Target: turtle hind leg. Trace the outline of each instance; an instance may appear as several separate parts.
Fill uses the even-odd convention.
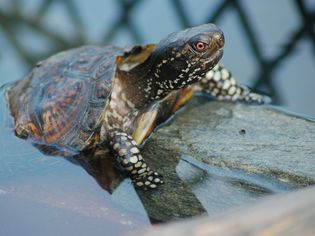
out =
[[[270,102],[270,98],[266,96],[252,92],[249,88],[237,84],[234,78],[229,70],[225,68],[222,64],[219,64],[212,69],[212,70],[208,72],[204,78],[200,80],[197,86],[201,92],[204,92],[208,94],[221,100],[239,101],[248,103],[257,104],[264,104]]]
[[[115,130],[109,132],[109,141],[110,147],[115,156],[118,163],[128,174],[130,176],[136,187],[144,189],[155,189],[158,185],[163,183],[163,179],[161,175],[156,172],[152,171],[143,158],[138,147],[136,142],[134,141],[132,137],[123,132]]]

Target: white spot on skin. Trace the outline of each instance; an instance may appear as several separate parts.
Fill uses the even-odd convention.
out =
[[[137,143],[133,140],[130,142],[134,145],[137,145]]]
[[[142,165],[142,168],[146,168],[147,166],[146,162],[145,164],[144,162]]]
[[[126,95],[125,93],[121,93],[121,98],[124,102],[125,101],[127,100]]]
[[[231,76],[230,81],[231,85],[236,85],[236,82],[233,76],[232,78]]]
[[[231,84],[230,84],[229,80],[226,80],[223,85],[223,89],[226,90],[230,87]]]
[[[151,87],[148,87],[143,90],[147,93],[151,90]]]
[[[215,96],[219,93],[219,89],[216,88],[215,87],[211,93],[211,95]]]
[[[229,78],[229,74],[228,70],[226,70],[225,68],[221,70],[222,79],[223,79],[225,80]]]
[[[133,166],[130,166],[125,169],[129,171],[130,171],[134,169]]]
[[[118,154],[120,155],[118,156],[122,156],[126,155],[127,151],[126,149],[121,149],[122,150],[119,150]]]
[[[241,93],[241,89],[239,88],[237,88],[236,94],[240,95]]]
[[[134,154],[135,154],[139,153],[139,149],[136,147],[134,147],[130,149],[130,152]]]
[[[231,95],[233,95],[234,94],[236,90],[235,86],[234,86],[230,87],[230,89],[228,90],[228,94]]]
[[[111,100],[110,105],[111,108],[114,109],[115,109],[117,105],[115,101]]]
[[[115,143],[113,147],[113,149],[117,151],[119,149],[120,145],[119,143]]]
[[[221,78],[221,73],[218,71],[217,70],[214,74],[213,79],[214,81],[218,82]]]
[[[187,73],[189,70],[189,68],[185,68],[187,69],[184,69],[181,71]]]
[[[174,89],[172,82],[173,81],[169,81],[169,88]]]
[[[203,78],[200,82],[200,83],[205,84],[209,83],[207,82],[209,81],[205,78]]]
[[[139,160],[135,165],[136,168],[139,168],[142,164],[141,160],[140,162]]]
[[[129,160],[131,163],[135,164],[139,161],[138,160],[137,156],[133,155],[135,156],[131,156]]]
[[[157,92],[158,95],[162,94],[163,92],[164,91],[159,89]]]

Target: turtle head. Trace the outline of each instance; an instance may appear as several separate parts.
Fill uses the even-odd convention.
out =
[[[223,32],[213,24],[205,24],[195,27],[189,28],[185,30],[173,33],[169,35],[164,39],[160,41],[153,53],[153,61],[152,73],[159,88],[166,91],[175,90],[185,87],[198,81],[210,70],[216,65],[223,55],[224,37]]]

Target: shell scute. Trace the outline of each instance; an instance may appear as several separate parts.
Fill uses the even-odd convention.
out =
[[[68,132],[73,125],[73,122],[78,122],[85,111],[87,105],[85,101],[87,98],[86,90],[88,90],[88,85],[84,80],[80,80],[76,78],[64,77],[56,83],[49,83],[45,86],[39,89],[39,91],[34,93],[29,109],[29,112],[31,120],[41,132],[37,135],[42,138],[45,143],[53,143],[58,142],[58,140]]]
[[[79,53],[78,52],[77,58],[78,59],[74,60],[68,65],[67,70],[71,73],[77,74],[90,76],[93,72],[93,70],[95,66],[102,57],[104,52],[102,51],[104,50],[95,50],[97,49],[93,47],[89,47],[84,50]]]
[[[55,55],[39,63],[27,77],[15,83],[7,92],[8,96],[10,109],[15,121],[16,132],[19,137],[27,133],[36,142],[60,146],[69,146],[81,150],[85,148],[87,139],[95,132],[96,124],[110,94],[112,86],[112,78],[115,68],[115,55],[121,53],[119,49],[112,47],[103,47],[85,46],[80,48],[69,50]]]

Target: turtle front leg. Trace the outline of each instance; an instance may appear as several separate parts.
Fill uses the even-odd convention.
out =
[[[138,147],[136,142],[134,141],[132,137],[124,132],[119,131],[115,130],[109,132],[109,144],[111,149],[115,156],[118,163],[128,174],[137,187],[145,189],[151,188],[152,189],[158,187],[156,186],[163,183],[162,176],[156,172],[152,171],[143,158]]]
[[[241,101],[248,103],[261,104],[267,103],[271,100],[267,96],[261,95],[250,91],[250,89],[244,86],[241,86],[237,84],[234,78],[229,70],[225,68],[222,64],[217,64],[212,70],[208,72],[204,78],[200,80],[197,86],[199,91],[204,92],[219,99],[220,100]]]

